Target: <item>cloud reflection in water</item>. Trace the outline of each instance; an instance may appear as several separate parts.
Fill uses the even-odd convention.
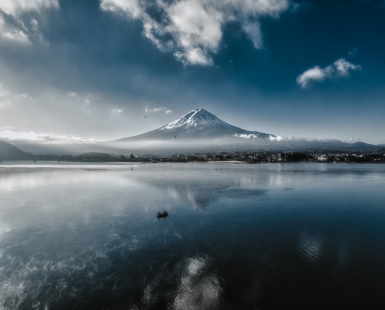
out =
[[[221,166],[199,165],[140,165],[132,172],[129,166],[101,170],[28,168],[0,174],[0,307],[4,309],[65,309],[70,307],[117,309],[183,309],[252,308],[299,309],[299,300],[322,310],[333,301],[339,305],[382,305],[381,294],[385,289],[381,282],[385,275],[383,242],[385,214],[381,204],[383,200],[384,174],[378,167],[364,165],[348,166],[298,165]],[[165,221],[157,221],[156,213],[166,208],[171,214]],[[320,292],[326,289],[331,290],[322,296],[320,304],[314,305],[314,292]],[[364,177],[371,182],[360,182]]]

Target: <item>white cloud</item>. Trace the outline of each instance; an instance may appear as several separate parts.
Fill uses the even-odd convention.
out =
[[[313,68],[307,70],[299,76],[297,78],[297,83],[303,88],[308,87],[310,82],[315,81],[322,81],[326,79],[336,78],[342,76],[348,76],[351,70],[360,70],[361,66],[353,64],[349,62],[342,58],[333,63],[333,64],[323,68],[317,66]]]
[[[164,112],[166,114],[171,114],[172,112],[173,111],[165,107],[157,107],[155,108],[147,108],[146,107],[145,112],[151,113]]]
[[[270,134],[269,139],[271,141],[297,141],[301,142],[305,141],[310,142],[341,142],[341,141],[334,139],[330,139],[326,138],[322,139],[311,137],[303,137],[285,136],[271,136]]]
[[[50,144],[62,144],[85,143],[96,143],[104,141],[93,139],[83,139],[79,137],[74,136],[62,135],[58,135],[47,133],[36,133],[32,131],[16,131],[12,129],[4,128],[0,128],[0,139],[8,141],[23,141],[36,142]]]
[[[162,111],[162,108],[147,108],[146,107],[145,112],[151,112],[149,113],[154,112],[158,112]]]
[[[231,21],[238,21],[257,49],[264,47],[258,17],[262,15],[268,15],[275,18],[282,12],[289,8],[289,0],[193,0],[165,1],[159,0],[154,3],[147,1],[102,0],[100,7],[103,11],[107,11],[133,19],[141,19],[144,26],[144,35],[154,43],[160,50],[173,52],[176,58],[186,64],[195,65],[213,65],[211,55],[217,51],[222,38],[224,25]],[[150,6],[157,9],[162,17],[160,20],[155,20],[145,11]]]
[[[340,140],[324,138],[305,137],[285,136],[279,136],[281,135],[275,136],[269,135],[269,141],[274,141],[278,142],[283,141],[307,142],[341,142]],[[252,140],[255,139],[259,139],[257,135],[253,134],[235,134],[234,136],[239,138]],[[352,138],[350,139],[342,142],[350,143],[355,142],[359,140],[353,140]]]
[[[142,11],[138,1],[136,0],[102,0],[100,4],[101,9],[103,10],[126,15],[131,18],[138,18],[142,13]]]
[[[344,59],[340,59],[334,62],[334,66],[336,70],[339,75],[346,76],[349,74],[349,70],[360,70],[361,68],[361,66],[352,64]]]
[[[315,67],[311,69],[309,69],[302,74],[298,77],[297,78],[297,82],[304,88],[308,86],[309,81],[321,81],[325,79],[328,74],[326,70],[321,68],[318,66]]]
[[[179,58],[186,61],[191,64],[213,64],[208,54],[209,50],[215,52],[222,37],[221,25],[223,18],[222,13],[211,7],[205,7],[203,1],[189,0],[185,0],[172,4],[166,11],[170,19],[169,30],[176,42],[177,47],[182,51],[178,51]]]
[[[78,96],[76,92],[70,92],[69,91],[68,96],[73,97],[77,97]]]
[[[42,9],[48,9],[53,8],[58,9],[59,5],[58,0],[0,0],[0,9],[6,13],[6,14],[11,15],[15,17],[19,16],[22,12],[27,11],[35,11],[39,12]]]
[[[258,137],[257,135],[253,134],[236,134],[233,136],[242,138],[247,139],[257,139]]]
[[[8,25],[5,21],[2,15],[0,13],[0,33],[4,38],[22,43],[29,43],[29,39],[27,34],[24,31],[26,30],[22,30],[18,28],[13,25]]]
[[[42,34],[39,30],[38,23],[34,18],[30,22],[30,30],[25,26],[21,16],[24,12],[33,11],[40,12],[45,9],[58,9],[59,5],[58,0],[0,0],[0,33],[3,37],[17,42],[26,44],[30,42],[30,37],[37,37],[40,41],[44,41]],[[12,17],[14,22],[11,24],[5,22],[3,14],[6,14]]]
[[[315,141],[326,142],[335,141],[337,140],[329,139],[318,139],[310,137],[304,137],[284,136],[275,136],[269,135],[269,140],[272,141]],[[258,135],[252,134],[236,134],[233,136],[240,138],[252,140],[253,139],[259,139]]]
[[[112,111],[114,114],[119,114],[123,112],[123,109],[114,108]]]

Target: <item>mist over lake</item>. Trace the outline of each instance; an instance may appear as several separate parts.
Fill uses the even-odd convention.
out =
[[[236,164],[104,164],[3,162],[0,167],[0,309],[328,309],[383,309],[385,305],[385,207],[385,164],[262,164],[258,165]],[[157,220],[156,213],[167,209],[170,216]]]

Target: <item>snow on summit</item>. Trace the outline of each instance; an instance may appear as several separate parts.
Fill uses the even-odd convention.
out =
[[[206,128],[228,128],[233,126],[221,120],[211,113],[204,109],[196,109],[181,117],[181,118],[174,121],[161,128],[161,130],[170,129],[183,128],[187,130],[192,129],[203,130]]]

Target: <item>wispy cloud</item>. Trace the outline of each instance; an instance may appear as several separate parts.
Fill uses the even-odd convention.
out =
[[[173,113],[173,111],[165,107],[156,107],[154,108],[147,108],[146,107],[145,112],[151,113],[164,112],[165,114],[169,114]]]
[[[312,141],[329,142],[336,141],[338,140],[332,139],[320,139],[309,137],[304,137],[286,136],[270,136],[269,139],[271,141],[308,141],[308,142]]]
[[[115,114],[119,114],[123,112],[123,109],[115,108],[111,111]]]
[[[7,141],[19,141],[34,142],[48,144],[63,144],[86,143],[90,143],[90,144],[94,143],[103,142],[103,141],[95,139],[84,139],[79,137],[67,135],[58,135],[47,133],[36,133],[32,131],[18,131],[10,127],[2,127],[0,130],[0,139]]]
[[[19,94],[15,95],[15,98],[19,99],[19,98],[23,100],[34,101],[34,99],[27,93],[22,93],[24,94]]]
[[[348,56],[352,56],[356,54],[357,52],[357,48],[353,48],[349,51]]]
[[[278,17],[280,13],[288,9],[290,5],[288,0],[258,0],[254,1],[246,0],[192,0],[170,1],[142,1],[102,0],[100,6],[101,10],[111,12],[130,19],[140,19],[143,23],[145,36],[149,39],[161,50],[172,52],[177,59],[188,65],[212,65],[213,61],[211,55],[217,52],[223,34],[222,29],[226,23],[235,21],[239,22],[242,28],[252,41],[255,48],[263,47],[262,37],[258,17],[263,15]],[[148,8],[155,9],[162,18],[154,19],[148,12]]]
[[[326,79],[330,79],[349,75],[350,71],[362,69],[360,65],[355,65],[349,62],[342,58],[333,63],[333,64],[323,68],[317,66],[313,68],[307,70],[299,76],[297,78],[297,83],[303,88],[308,87],[310,82],[315,81],[322,81]]]

